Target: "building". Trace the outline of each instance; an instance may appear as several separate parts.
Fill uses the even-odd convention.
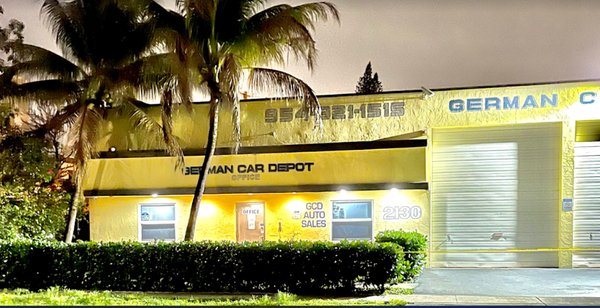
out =
[[[242,102],[242,148],[239,155],[230,155],[230,122],[225,112],[221,116],[219,149],[211,167],[206,196],[200,208],[196,238],[216,240],[312,240],[371,239],[380,231],[388,229],[418,230],[430,238],[429,265],[435,267],[591,267],[600,266],[600,224],[600,80],[560,83],[434,90],[434,97],[416,91],[383,93],[372,95],[341,95],[321,97],[324,126],[316,131],[296,102],[284,100],[249,100]],[[164,155],[152,137],[125,130],[126,119],[114,117],[101,133],[104,138],[99,147],[100,157],[89,162],[84,187],[90,210],[91,240],[182,240],[206,138],[208,105],[195,104],[193,118],[184,110],[179,111],[175,132],[180,137],[188,155],[182,168],[175,168],[175,159]],[[159,107],[148,107],[149,113],[158,116]]]

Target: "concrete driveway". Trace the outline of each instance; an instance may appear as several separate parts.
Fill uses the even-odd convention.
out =
[[[414,294],[443,295],[465,295],[488,296],[525,296],[548,297],[600,297],[600,269],[464,269],[425,269],[417,280],[417,286],[414,290]]]

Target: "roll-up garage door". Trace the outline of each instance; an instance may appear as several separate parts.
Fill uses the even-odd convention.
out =
[[[535,248],[556,248],[558,240],[559,183],[560,165],[561,127],[559,123],[544,123],[478,128],[434,129],[432,139],[432,173],[431,188],[432,210],[432,226],[431,259],[433,267],[558,267],[558,257],[556,252],[539,252]]]
[[[583,248],[600,249],[600,142],[578,142],[575,146],[575,168],[574,173],[575,179],[574,196],[574,248]],[[573,255],[573,266],[578,267],[600,267],[600,252],[594,251],[575,251]]]

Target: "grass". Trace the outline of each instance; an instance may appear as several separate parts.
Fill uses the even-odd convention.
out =
[[[377,306],[388,305],[397,306],[406,305],[405,301],[397,300],[385,301],[381,300],[355,299],[340,299],[302,298],[295,295],[281,292],[273,295],[253,296],[232,296],[226,297],[222,296],[194,295],[171,294],[129,293],[102,291],[87,291],[71,290],[54,287],[49,289],[37,292],[21,289],[0,291],[0,306],[11,305],[59,305],[63,306],[80,305],[102,306],[109,305],[116,305],[179,306],[199,305],[214,306],[353,306]]]
[[[399,286],[389,286],[384,293],[384,295],[409,295],[414,293],[414,291],[412,288],[408,288]]]

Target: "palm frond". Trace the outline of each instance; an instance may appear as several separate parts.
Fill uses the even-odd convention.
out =
[[[151,47],[154,22],[146,17],[147,13],[144,8],[148,5],[136,4],[123,0],[84,1],[80,0],[65,2],[59,2],[59,0],[45,0],[42,10],[62,51],[67,57],[88,70],[100,70],[107,67],[121,66],[140,57]]]
[[[265,93],[274,93],[277,97],[286,98],[290,98],[298,100],[302,103],[303,110],[307,115],[314,116],[315,120],[315,128],[322,128],[321,107],[317,97],[312,88],[300,79],[282,71],[266,68],[251,68],[249,76],[249,88]]]
[[[177,95],[178,93],[179,102],[183,103],[190,112],[192,108],[192,91],[191,78],[196,77],[200,82],[199,74],[196,74],[195,68],[203,61],[202,57],[197,57],[192,49],[192,47],[188,40],[181,38],[176,43],[174,51],[177,59],[173,61],[170,61],[169,72],[174,78],[176,82],[175,87]]]
[[[176,0],[176,3],[180,9],[185,13],[189,15],[193,14],[200,18],[205,20],[209,20],[212,14],[216,8],[215,6],[217,1],[195,0]]]
[[[8,68],[11,71],[22,79],[37,79],[56,78],[66,80],[80,80],[86,77],[86,73],[75,64],[63,57],[53,52],[38,46],[23,44],[16,44],[13,55],[18,61],[18,63]]]
[[[108,72],[109,77],[114,85],[128,85],[136,89],[141,97],[154,98],[159,96],[164,85],[170,76],[167,71],[169,68],[168,62],[173,56],[168,53],[163,53],[148,56],[137,60],[123,67],[113,69]]]
[[[22,102],[27,103],[31,101],[42,102],[53,102],[56,104],[62,104],[75,98],[78,96],[81,90],[81,84],[76,82],[66,82],[62,80],[53,79],[30,82],[22,84],[12,84],[3,88],[3,99],[13,103],[18,102]]]
[[[264,7],[268,1],[269,0],[254,0],[252,1],[242,1],[243,10],[246,17],[246,19],[256,14],[260,11],[264,9]]]
[[[177,44],[183,40],[187,40],[186,23],[185,17],[177,12],[166,9],[154,1],[148,6],[148,13],[152,16],[153,26],[153,36],[152,40],[155,47],[159,49],[171,50],[175,50]]]
[[[315,27],[315,23],[319,21],[327,21],[330,17],[339,23],[340,23],[340,19],[339,12],[334,4],[327,2],[316,2],[312,3],[308,3],[296,6],[292,10],[292,14],[297,21],[314,31]]]
[[[173,133],[173,99],[171,90],[165,90],[161,98],[161,105],[162,109],[161,116],[161,120],[162,124],[161,127],[163,135],[163,139],[166,145],[167,152],[171,155],[177,158],[176,168],[183,168],[185,164],[183,158],[184,157],[183,152]]]
[[[76,114],[77,118],[70,130],[71,150],[72,148],[75,164],[79,167],[84,166],[87,160],[94,157],[96,153],[94,146],[98,140],[100,128],[103,116],[92,104],[84,103],[83,102],[77,105],[79,107]]]
[[[213,16],[217,8],[217,1],[195,0],[177,0],[177,3],[186,18],[186,27],[189,37],[199,45],[203,44],[204,40],[210,37],[212,32]]]
[[[196,69],[198,58],[188,58],[187,55],[182,58],[176,53],[168,52],[149,56],[139,60],[139,63],[133,64],[141,68],[139,79],[129,83],[137,88],[142,96],[146,96],[155,97],[162,94],[165,89],[170,89],[175,99],[175,103],[180,103],[184,105],[189,112],[192,108],[192,94],[195,89],[199,89],[202,82],[201,78]],[[119,75],[124,77],[124,74]]]
[[[231,110],[232,116],[233,153],[237,153],[240,147],[241,135],[240,110],[239,97],[239,83],[243,69],[236,59],[231,53],[225,57],[220,70],[221,79],[220,81],[222,97],[222,102],[225,108]]]
[[[178,51],[186,47],[179,47],[173,52],[169,51],[165,52],[157,52],[143,57],[124,66],[105,70],[104,74],[109,78],[114,86],[130,86],[137,89],[142,97],[154,98],[159,97],[165,87],[176,89],[174,92],[178,96],[176,102],[184,104],[189,109],[191,109],[192,92],[194,88],[194,84],[198,79],[195,68],[199,59],[187,50]]]
[[[183,151],[180,146],[178,138],[173,133],[173,106],[168,93],[163,95],[161,103],[164,103],[161,109],[161,115],[162,125],[142,108],[138,107],[134,99],[124,99],[113,112],[120,118],[127,118],[129,126],[132,132],[142,133],[144,137],[141,141],[145,143],[143,147],[158,148],[164,147],[167,153],[177,158],[176,168],[181,168],[183,165]],[[131,131],[127,130],[127,134]]]
[[[48,128],[50,122],[62,112],[61,107],[50,103],[33,103],[34,107],[29,109],[26,113],[27,117],[22,120],[30,135],[39,136],[43,136],[46,138],[54,140],[59,139],[56,137],[63,135],[67,128],[66,121],[61,121],[62,125],[54,127],[51,129]]]
[[[72,59],[81,58],[77,56],[80,56],[87,51],[82,37],[80,31],[76,28],[72,22],[73,18],[78,17],[76,14],[67,14],[67,10],[73,12],[74,10],[66,7],[57,0],[45,0],[42,6],[41,12],[45,15],[45,21],[49,25],[58,45],[63,53],[67,58]],[[75,5],[80,1],[71,1],[71,6]]]
[[[224,1],[217,1],[216,13],[214,11],[214,24],[213,29],[217,38],[221,42],[228,42],[233,40],[240,35],[239,34],[244,32],[246,20],[252,16],[258,8],[259,8],[266,2],[261,0],[228,0]]]
[[[78,100],[74,100],[62,108],[58,110],[55,114],[47,117],[30,128],[32,128],[31,132],[35,135],[45,135],[51,132],[57,131],[61,131],[72,126],[76,123],[81,107]]]
[[[325,2],[317,2],[294,7],[284,4],[271,7],[257,13],[248,19],[247,23],[246,32],[238,37],[237,41],[233,42],[232,49],[244,59],[248,66],[261,65],[286,65],[287,56],[291,53],[296,60],[305,60],[310,70],[314,68],[317,51],[311,30],[314,30],[314,23],[321,19],[327,20],[331,14],[334,19],[339,20],[338,12],[332,4]]]

